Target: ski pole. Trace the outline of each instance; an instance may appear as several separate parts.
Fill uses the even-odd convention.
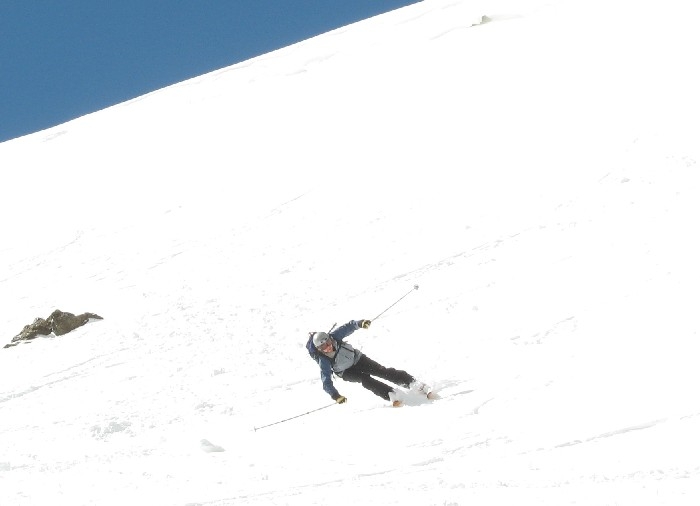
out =
[[[254,427],[254,431],[256,431],[264,428],[283,423],[284,422],[307,415],[316,411],[330,407],[336,405],[336,403],[333,403],[301,414],[288,418],[269,424],[259,427]]]
[[[388,307],[378,315],[371,321],[373,321],[377,319],[395,305],[415,290],[416,290],[420,287],[418,285],[414,285],[414,286],[411,290],[401,297],[398,300]]]

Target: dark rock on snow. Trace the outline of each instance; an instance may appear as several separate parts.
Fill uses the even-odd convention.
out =
[[[36,318],[32,324],[26,325],[20,333],[12,339],[11,343],[4,347],[7,348],[18,345],[21,341],[28,341],[40,336],[45,336],[53,334],[57,336],[63,335],[93,320],[102,320],[102,317],[93,313],[84,313],[77,316],[71,313],[61,311],[57,309],[46,319],[40,318]]]

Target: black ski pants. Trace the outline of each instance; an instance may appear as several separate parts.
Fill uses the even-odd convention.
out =
[[[371,376],[376,376],[383,379],[404,387],[408,387],[415,378],[405,371],[392,368],[387,368],[369,358],[364,354],[356,364],[344,371],[341,376],[344,381],[357,382],[361,383],[363,387],[371,391],[378,396],[386,400],[390,400],[389,393],[395,389]]]

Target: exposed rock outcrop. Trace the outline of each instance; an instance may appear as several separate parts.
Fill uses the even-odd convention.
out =
[[[20,333],[12,339],[11,343],[5,346],[5,348],[16,346],[19,342],[32,340],[40,336],[47,336],[52,334],[56,336],[61,336],[93,320],[102,320],[102,317],[93,313],[84,313],[77,316],[71,313],[62,311],[57,309],[51,313],[47,319],[40,318],[36,318],[32,324],[26,325]]]

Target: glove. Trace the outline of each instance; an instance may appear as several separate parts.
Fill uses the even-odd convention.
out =
[[[367,329],[370,327],[372,321],[365,319],[358,321],[358,325],[360,328]]]
[[[347,400],[347,398],[341,395],[336,400],[335,398],[336,403],[341,404],[345,403]]]

